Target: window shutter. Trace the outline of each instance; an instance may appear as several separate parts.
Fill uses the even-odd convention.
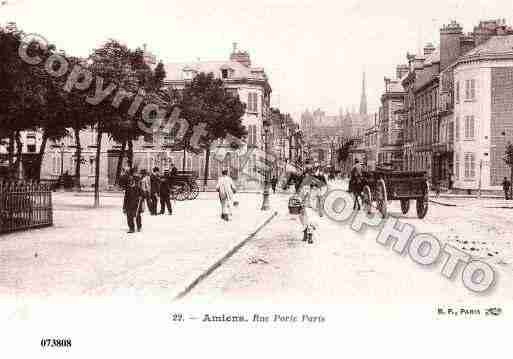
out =
[[[459,179],[460,175],[460,168],[459,153],[455,153],[455,163],[454,167],[455,173],[455,178],[458,179]]]
[[[467,153],[465,153],[464,158],[464,177],[467,178],[469,177],[469,157]]]
[[[475,154],[471,153],[473,154],[470,154],[470,160],[471,178],[475,178],[476,174],[475,161]]]
[[[254,112],[258,112],[258,95],[255,91],[254,96]]]
[[[470,96],[471,94],[471,99],[474,100],[475,98],[475,81],[476,83],[475,79],[472,79],[471,82],[471,91]]]
[[[473,139],[474,137],[475,139],[475,125],[474,116],[469,116],[469,120],[470,124],[469,123],[470,131],[469,129],[470,135],[469,137]]]

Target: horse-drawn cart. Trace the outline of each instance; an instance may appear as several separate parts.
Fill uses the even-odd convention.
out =
[[[426,172],[412,172],[381,170],[363,172],[362,195],[364,208],[371,214],[372,202],[376,202],[376,207],[383,217],[386,217],[387,211],[388,201],[396,200],[400,200],[402,214],[408,213],[410,206],[410,200],[416,200],[416,209],[418,218],[424,218],[428,211],[429,193],[429,187]]]
[[[193,171],[177,171],[175,175],[170,178],[171,195],[173,199],[180,201],[188,200],[192,200],[196,199],[199,193],[199,187],[196,182],[197,174]]]

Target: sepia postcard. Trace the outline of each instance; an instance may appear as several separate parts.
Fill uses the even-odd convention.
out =
[[[511,1],[297,0],[234,1],[0,0],[0,338],[0,358],[65,357],[75,358],[132,357],[339,357],[508,357],[508,324],[513,324],[513,10]]]

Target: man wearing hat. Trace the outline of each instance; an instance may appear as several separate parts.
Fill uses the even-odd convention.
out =
[[[143,192],[138,182],[137,178],[133,176],[129,176],[127,179],[127,184],[125,188],[124,198],[123,203],[123,211],[126,215],[129,229],[128,233],[135,233],[135,226],[136,224],[138,233],[142,227],[142,219],[141,215],[144,211],[144,197]]]

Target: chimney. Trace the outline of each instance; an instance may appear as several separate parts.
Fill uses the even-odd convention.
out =
[[[422,69],[424,66],[425,57],[421,55],[416,55],[413,61],[414,70],[415,69]]]
[[[435,48],[433,44],[431,43],[427,43],[424,48],[423,51],[425,57],[427,58],[431,53],[435,51]]]
[[[462,27],[455,21],[451,21],[451,23],[443,26],[440,30],[440,71],[444,70],[444,69],[459,57],[461,53],[460,44],[460,38],[462,35]]]
[[[399,79],[403,78],[409,71],[409,66],[405,64],[401,64],[396,66],[396,78]]]
[[[460,53],[461,55],[473,49],[476,45],[475,39],[472,34],[469,34],[469,35],[461,37],[460,40]]]
[[[409,68],[409,71],[413,71],[414,69],[413,64],[414,66],[415,55],[408,52],[407,55],[408,64]]]
[[[391,79],[387,77],[384,77],[385,87],[385,92],[387,93],[389,92]]]
[[[237,44],[235,41],[233,44],[233,51],[231,55],[230,56],[230,61],[234,61],[240,63],[246,67],[251,67],[251,62],[249,54],[247,51],[241,51],[237,49]]]
[[[505,27],[505,20],[497,19],[499,20],[492,20],[480,21],[478,26],[474,27],[473,36],[475,40],[475,46],[478,46],[488,40],[493,36],[500,34]]]

